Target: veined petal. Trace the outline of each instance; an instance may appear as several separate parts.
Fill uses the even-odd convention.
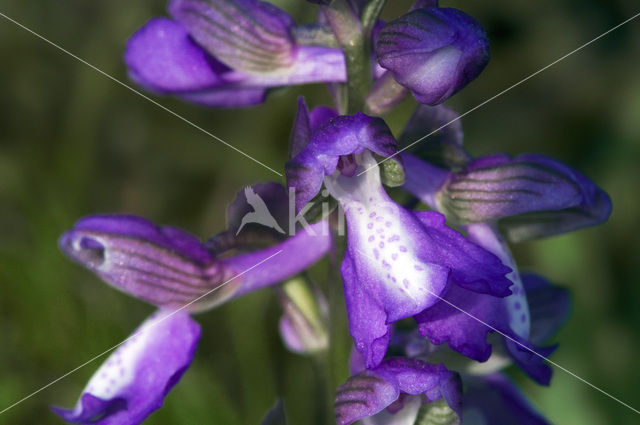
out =
[[[138,217],[123,215],[99,215],[82,219],[60,238],[60,246],[65,254],[95,273],[112,286],[159,307],[170,308],[180,308],[210,291],[233,277],[233,272],[220,265],[197,238],[175,228],[157,226],[148,220]],[[234,280],[215,292],[203,303],[220,302],[232,294],[240,281]],[[198,304],[189,306],[190,312],[202,306]]]
[[[459,378],[441,365],[437,366],[416,359],[400,358],[387,358],[379,366],[373,369],[364,371],[351,377],[347,382],[338,389],[335,402],[337,422],[340,425],[348,425],[359,419],[374,415],[390,405],[398,399],[401,393],[415,395],[423,394],[428,401],[435,401],[443,397],[454,410],[460,412],[460,385]]]
[[[144,322],[129,339],[114,352],[92,377],[83,392],[75,408],[71,410],[54,407],[53,410],[65,420],[72,423],[106,425],[136,425],[141,423],[155,410],[161,407],[164,398],[190,365],[200,336],[200,326],[185,313],[160,310]]]
[[[270,72],[282,68],[288,67],[293,63],[295,47],[291,33],[293,22],[290,16],[283,11],[268,3],[256,0],[172,0],[169,4],[169,12],[207,52],[231,68],[254,73]]]
[[[464,419],[472,423],[482,423],[494,425],[550,425],[524,397],[519,389],[505,376],[496,373],[479,378],[464,379],[467,389],[462,399]]]
[[[460,223],[488,222],[500,220],[500,225],[510,240],[524,240],[557,234],[600,223],[607,219],[611,211],[611,203],[609,197],[584,175],[557,161],[538,155],[523,155],[513,158],[506,155],[493,155],[475,160],[463,171],[452,175],[437,196],[438,207],[453,219]]]
[[[325,222],[316,223],[280,243],[264,249],[220,259],[215,259],[198,239],[176,228],[157,226],[144,218],[122,215],[104,215],[90,217],[80,220],[73,229],[65,233],[60,240],[60,247],[69,257],[91,270],[111,285],[147,302],[163,308],[184,308],[189,311],[199,311],[211,308],[231,298],[281,281],[309,267],[329,250],[330,239]]]

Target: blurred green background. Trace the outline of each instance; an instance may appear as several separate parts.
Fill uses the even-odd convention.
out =
[[[4,19],[0,22],[0,410],[126,338],[154,308],[107,287],[91,274],[67,260],[57,249],[57,237],[83,215],[107,212],[130,213],[184,228],[205,239],[223,228],[226,205],[244,185],[278,177]],[[614,211],[607,225],[513,248],[521,268],[534,270],[572,289],[575,303],[570,321],[556,338],[561,344],[553,360],[636,408],[640,407],[640,336],[640,288],[637,226],[640,210],[637,185],[640,179],[640,18],[462,119],[468,148],[473,154],[537,152],[559,158],[593,178],[613,197]],[[284,397],[291,425],[316,423],[323,397],[322,383],[312,361],[285,351],[276,330],[280,309],[272,291],[264,290],[197,317],[204,331],[194,364],[148,424],[256,424],[278,397]],[[543,0],[531,2],[461,0],[441,2],[473,14],[488,29],[493,60],[479,79],[447,103],[457,110],[465,111],[638,12],[638,0]],[[128,81],[121,57],[127,38],[151,16],[164,14],[164,0],[2,0],[0,10],[115,77]],[[330,101],[322,86],[304,86],[275,91],[261,107],[239,110],[207,110],[165,97],[160,102],[275,169],[282,170],[297,96],[304,93],[312,105]],[[532,400],[555,424],[637,424],[638,415],[558,369],[549,389],[529,384],[518,370],[510,370]],[[100,359],[1,415],[0,424],[56,424],[62,422],[47,409],[49,404],[72,406]],[[312,21],[315,7],[301,0],[276,1],[303,22]],[[415,105],[410,99],[388,117],[389,126],[398,133]],[[386,18],[396,16],[408,7],[409,1],[392,1],[385,11]]]

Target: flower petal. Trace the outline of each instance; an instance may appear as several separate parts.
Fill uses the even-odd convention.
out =
[[[53,410],[65,420],[73,423],[105,425],[138,425],[155,410],[161,407],[164,398],[190,365],[200,336],[200,326],[185,313],[160,310],[145,321],[132,336],[112,354],[93,376],[84,390],[75,408],[70,410],[54,407]]]
[[[448,302],[440,302],[415,316],[420,335],[427,338],[436,345],[447,343],[455,351],[477,361],[483,362],[487,360],[491,354],[491,347],[486,340],[488,333],[493,330],[484,323],[496,328],[502,328],[506,325],[502,311],[502,300],[496,297],[480,294],[452,285],[443,298]]]
[[[437,195],[438,208],[459,223],[485,222],[503,219],[500,224],[511,240],[524,240],[557,234],[600,223],[607,219],[612,208],[609,197],[584,175],[557,161],[538,155],[523,155],[513,158],[506,155],[494,155],[475,160],[462,172],[454,174]]]
[[[288,187],[296,188],[296,212],[300,211],[320,190],[325,175],[330,175],[335,171],[340,155],[360,154],[367,149],[382,156],[390,156],[396,152],[396,142],[383,119],[371,117],[361,113],[349,116],[339,116],[331,119],[319,127],[313,134],[312,138],[303,150],[286,164],[286,172]]]
[[[569,317],[571,304],[571,297],[568,289],[553,285],[541,276],[530,273],[523,273],[522,278],[529,306],[531,317],[531,331],[530,340],[535,344],[543,344],[552,338]]]
[[[484,423],[494,425],[550,425],[547,421],[538,413],[524,397],[519,389],[508,378],[501,374],[491,374],[481,378],[465,379],[465,382],[468,386],[462,401],[464,409],[464,418],[472,423]]]
[[[60,247],[69,257],[83,265],[98,275],[107,283],[134,296],[157,306],[167,308],[179,308],[210,291],[225,281],[227,277],[231,277],[229,271],[219,264],[198,239],[176,228],[157,226],[148,220],[138,217],[123,215],[98,215],[82,219],[60,238]],[[216,291],[215,295],[216,299],[224,298],[226,293],[238,284],[234,282],[222,291]]]
[[[480,24],[464,12],[450,8],[432,8],[428,9],[417,9],[389,23],[381,30],[375,49],[380,65],[392,72],[398,82],[412,91],[418,102],[432,105],[440,103],[465,86],[480,74],[489,61],[489,51],[487,37]]]
[[[398,399],[401,393],[413,395],[424,394],[429,401],[435,401],[443,397],[452,408],[459,412],[460,406],[460,384],[459,377],[445,368],[441,365],[437,366],[416,359],[400,358],[387,358],[375,369],[365,371],[353,376],[343,385],[339,389],[336,396],[336,410],[337,424],[342,425],[351,424],[357,420],[377,413],[389,406]]]
[[[349,254],[345,253],[340,272],[343,280],[345,301],[349,320],[349,330],[354,341],[356,350],[361,354],[365,367],[374,367],[380,363],[386,353],[389,344],[391,328],[386,321],[386,314],[383,307],[374,300],[360,283],[359,278],[356,273],[353,261]]]
[[[514,361],[529,377],[541,385],[549,385],[553,371],[551,367],[545,360],[555,351],[557,345],[546,347],[536,347],[524,340],[514,335],[513,340],[509,339],[505,339],[506,347]]]
[[[222,80],[219,74],[229,69],[218,63],[190,39],[188,34],[179,23],[166,18],[154,18],[136,32],[128,41],[124,58],[132,78],[139,84],[154,92],[167,93],[185,92],[209,89],[221,84]]]
[[[254,73],[268,72],[288,67],[293,63],[294,46],[291,30],[294,21],[287,13],[268,3],[255,0],[209,0],[205,2],[194,0],[172,0],[168,7],[170,13],[207,52],[231,68]]]

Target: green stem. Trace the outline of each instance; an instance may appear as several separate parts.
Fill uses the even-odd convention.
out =
[[[369,42],[359,18],[350,5],[347,0],[336,0],[329,6],[324,9],[325,14],[340,46],[344,52],[347,72],[347,105],[344,112],[351,114],[355,113],[363,109],[365,98],[371,84],[370,55]]]

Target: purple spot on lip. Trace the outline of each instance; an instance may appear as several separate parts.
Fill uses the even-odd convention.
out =
[[[398,256],[398,254],[397,253],[393,253],[391,257],[394,261],[397,260]]]
[[[527,316],[526,314],[522,314],[521,318],[521,322],[524,323],[527,321]]]
[[[373,222],[369,222],[371,223],[368,223],[367,227],[368,229],[372,229],[374,226]]]
[[[375,240],[375,236],[374,235],[371,235],[370,237],[369,235],[368,242],[373,242]]]
[[[518,310],[522,307],[521,306],[520,302],[516,302],[514,306],[516,310]]]
[[[425,269],[422,266],[418,265],[414,265],[414,268],[419,271],[421,271]]]
[[[403,283],[404,287],[408,289],[409,287],[409,281],[407,279],[403,279]]]
[[[407,252],[407,250],[406,246],[400,246],[399,249],[402,252]]]
[[[390,269],[391,267],[391,265],[387,262],[384,260],[382,262],[383,267],[387,269]],[[391,279],[395,281],[395,278],[393,278]]]
[[[384,220],[384,218],[380,216],[378,216],[375,220],[378,222],[380,222]]]
[[[382,228],[378,228],[377,227],[376,232],[380,234],[383,233],[384,229]]]
[[[399,235],[394,235],[388,239],[388,242],[394,242],[400,240],[400,239]]]
[[[379,244],[379,246],[381,249],[384,248],[384,242],[381,241]]]
[[[380,258],[379,257],[379,253],[378,249],[374,249],[373,252],[376,259]]]
[[[370,218],[372,218],[376,216],[376,213],[375,212],[371,212],[369,215]]]
[[[385,223],[386,227],[390,227],[392,226],[392,222],[388,221]]]

